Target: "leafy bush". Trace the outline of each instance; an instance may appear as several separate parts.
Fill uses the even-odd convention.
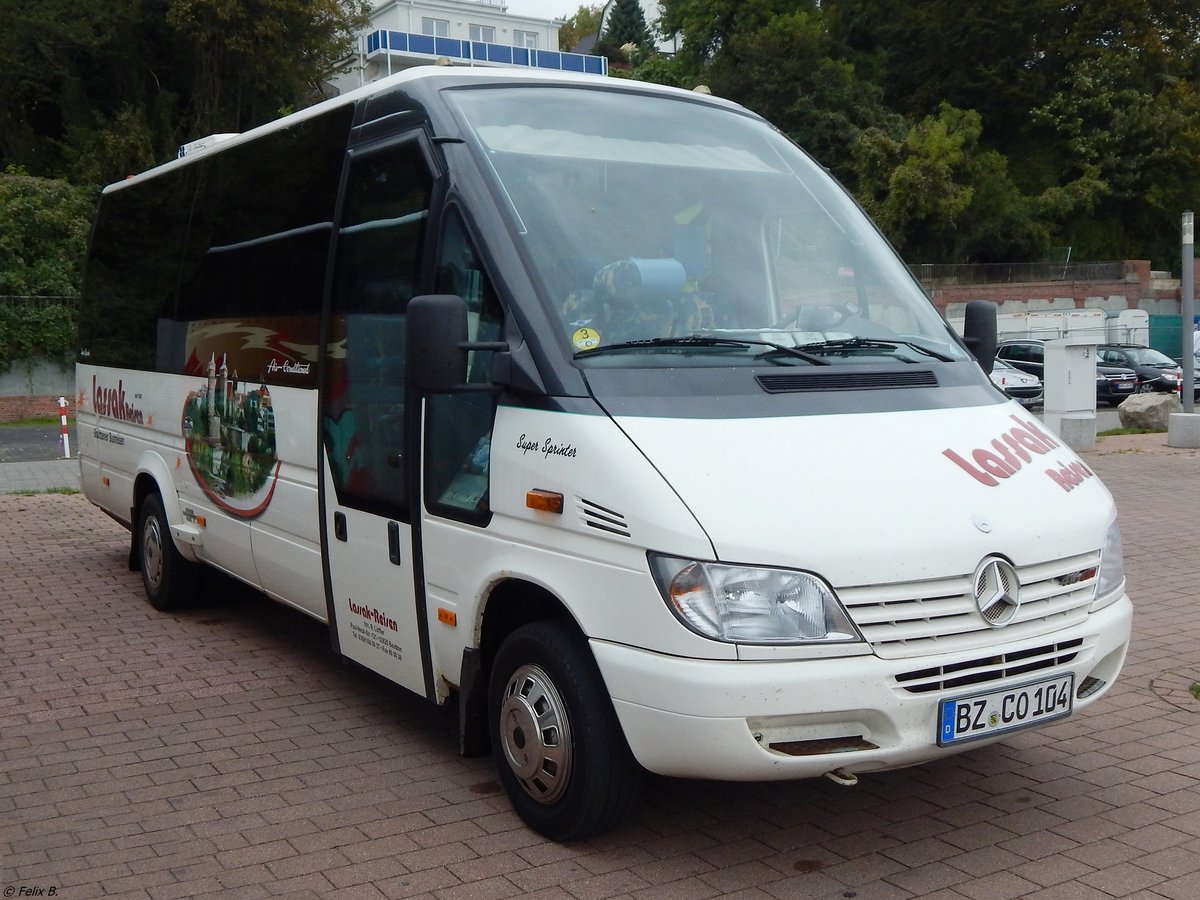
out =
[[[40,306],[12,306],[0,303],[0,372],[8,371],[15,361],[31,361],[41,358],[57,363],[65,368],[73,360],[76,347],[76,311],[72,305],[63,303],[51,303]]]

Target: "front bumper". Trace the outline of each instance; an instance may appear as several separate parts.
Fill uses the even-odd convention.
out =
[[[1137,392],[1137,381],[1115,382],[1106,380],[1102,382],[1097,381],[1097,400],[1120,402]]]
[[[947,665],[978,654],[970,652],[919,659],[885,660],[872,655],[784,661],[712,661],[680,658],[596,640],[591,644],[628,743],[641,766],[665,776],[732,781],[785,780],[819,776],[835,770],[854,773],[892,769],[934,760],[966,749],[962,746],[938,747],[938,700],[974,692],[960,687],[932,693],[912,694],[897,682],[896,676],[923,666]],[[994,649],[997,653],[1050,642],[1080,642],[1070,663],[977,686],[990,690],[1027,683],[1032,679],[1075,672],[1075,712],[1093,704],[1117,678],[1128,648],[1133,610],[1127,595],[1089,617],[1078,626]],[[965,745],[976,746],[1005,738],[1007,732]]]

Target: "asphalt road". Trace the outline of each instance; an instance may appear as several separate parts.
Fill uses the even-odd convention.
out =
[[[60,441],[60,427],[57,423],[44,425],[0,425],[0,463],[44,461],[62,458],[62,449]],[[77,445],[73,423],[70,427],[70,437],[72,456]]]

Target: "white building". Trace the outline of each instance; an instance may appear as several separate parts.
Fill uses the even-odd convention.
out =
[[[359,35],[357,53],[348,70],[331,81],[342,92],[410,67],[442,61],[454,65],[540,68],[607,75],[607,59],[559,51],[558,32],[562,22],[510,14],[502,0],[376,0],[368,30]]]

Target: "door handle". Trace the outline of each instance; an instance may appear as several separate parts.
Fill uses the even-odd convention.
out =
[[[345,514],[341,512],[334,512],[334,533],[337,540],[344,542],[348,541],[347,526],[347,522]]]
[[[387,526],[388,534],[389,560],[393,564],[399,566],[402,562],[400,548],[400,529],[398,523],[394,521],[389,521]]]

